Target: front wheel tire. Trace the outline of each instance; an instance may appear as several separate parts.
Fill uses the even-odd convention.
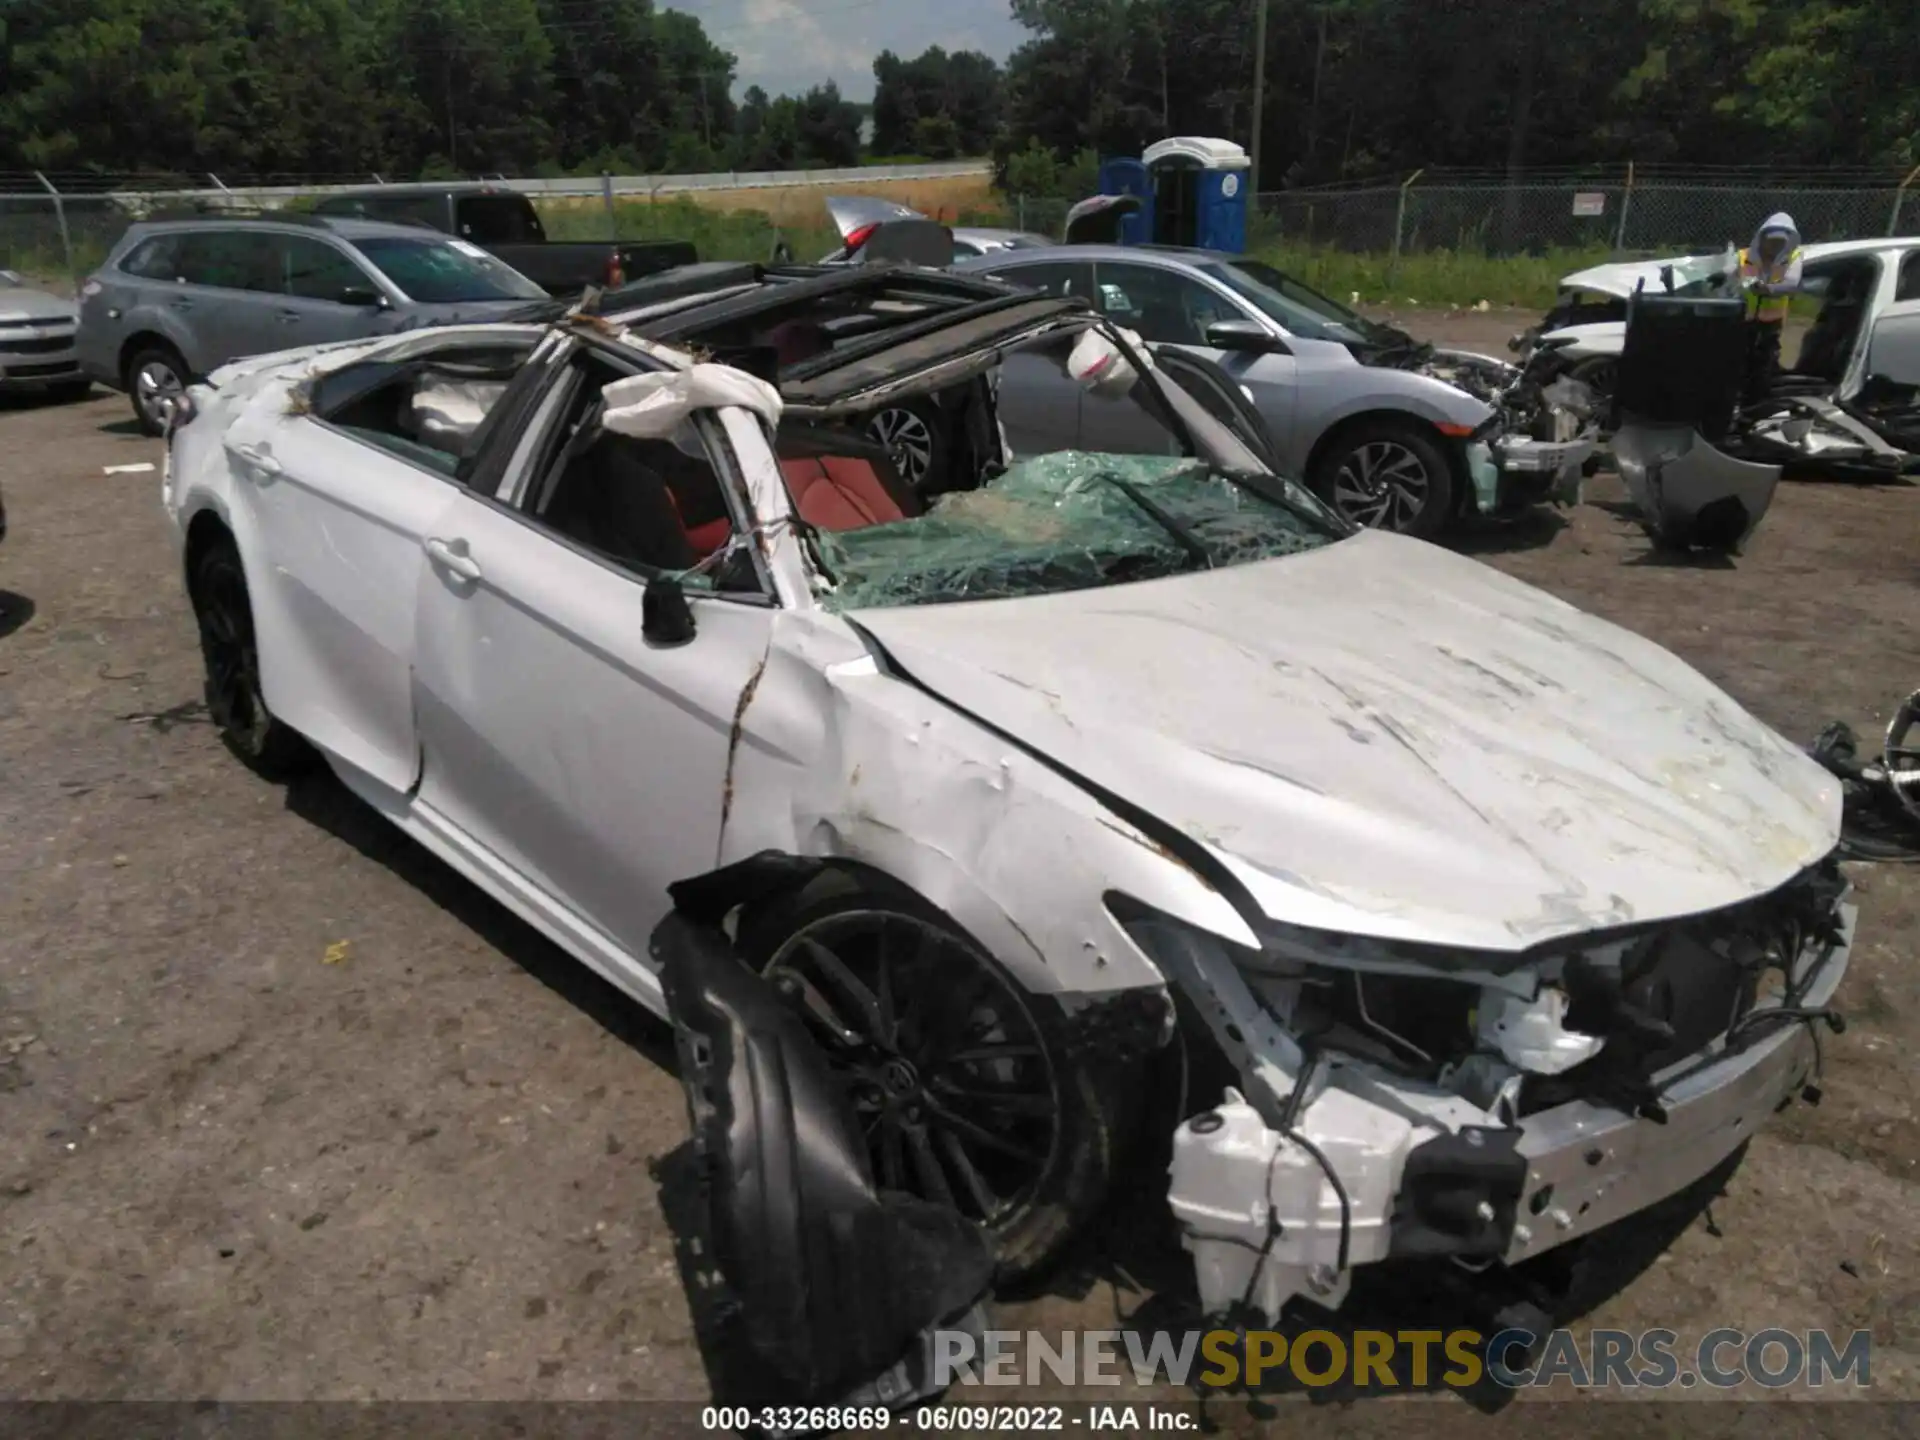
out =
[[[1383,420],[1361,424],[1345,434],[1316,461],[1310,480],[1317,493],[1354,524],[1430,539],[1447,525],[1454,510],[1455,490],[1453,466],[1435,434],[1417,421]]]
[[[994,1255],[1001,1283],[1028,1279],[1055,1259],[1108,1195],[1122,1131],[1123,1090],[1069,1043],[1064,1020],[1050,999],[1029,994],[989,956],[911,893],[830,873],[742,919],[739,950],[802,1015],[849,1095],[877,1185],[953,1208],[981,1227]]]
[[[190,590],[206,673],[204,703],[227,748],[258,774],[273,781],[288,778],[307,767],[313,754],[304,739],[272,715],[264,698],[249,595],[240,555],[231,540],[222,539],[206,547],[193,562]]]
[[[124,381],[137,424],[144,434],[157,437],[164,434],[174,408],[184,396],[189,380],[189,371],[180,356],[168,346],[154,345],[142,349],[128,359]]]

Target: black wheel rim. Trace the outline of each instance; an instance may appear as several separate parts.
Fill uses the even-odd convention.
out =
[[[207,675],[206,698],[210,717],[224,732],[244,743],[252,743],[265,711],[260,692],[251,615],[243,577],[235,565],[224,560],[208,566],[202,575],[197,606],[200,634]]]
[[[896,912],[852,910],[806,926],[780,948],[766,976],[802,1013],[847,1087],[878,1185],[946,1205],[988,1227],[1004,1227],[1034,1202],[1060,1141],[1059,1088],[1050,1056],[1024,996],[979,955],[936,926]]]

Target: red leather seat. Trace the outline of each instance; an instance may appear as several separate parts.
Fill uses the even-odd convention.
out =
[[[870,461],[842,456],[793,456],[779,459],[798,517],[820,530],[841,531],[905,520],[906,513],[888,491]]]
[[[721,549],[732,538],[733,528],[731,519],[724,514],[706,521],[689,523],[686,516],[690,508],[699,514],[699,499],[684,498],[679,489],[670,480],[666,490],[676,520],[690,547],[699,559],[706,559]],[[706,509],[711,510],[714,497],[710,497]]]

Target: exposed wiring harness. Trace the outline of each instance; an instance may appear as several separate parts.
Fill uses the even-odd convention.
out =
[[[1857,735],[1842,721],[1828,725],[1809,748],[1811,756],[1842,781],[1844,806],[1841,847],[1843,858],[1884,863],[1914,863],[1920,860],[1920,746],[1909,744],[1920,721],[1920,691],[1914,692],[1898,706],[1886,730],[1879,764],[1860,762]]]
[[[1305,1060],[1278,1118],[1278,1128],[1283,1138],[1297,1144],[1316,1161],[1338,1198],[1341,1214],[1336,1275],[1345,1273],[1349,1266],[1351,1233],[1351,1200],[1336,1171],[1322,1150],[1297,1129],[1297,1122],[1312,1085],[1318,1076],[1324,1052],[1310,1041],[1303,1046]],[[1265,1188],[1268,1204],[1266,1237],[1239,1303],[1244,1311],[1250,1306],[1252,1296],[1283,1228],[1272,1201],[1271,1189],[1273,1170],[1282,1149],[1277,1145],[1268,1163]]]

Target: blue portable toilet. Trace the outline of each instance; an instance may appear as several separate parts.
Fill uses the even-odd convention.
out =
[[[1223,139],[1203,137],[1170,137],[1147,147],[1139,161],[1148,174],[1154,196],[1149,232],[1155,244],[1202,247],[1235,254],[1245,252],[1249,157],[1243,147]]]
[[[1099,172],[1100,194],[1108,196],[1134,196],[1142,203],[1137,210],[1127,210],[1117,218],[1117,243],[1128,245],[1149,244],[1153,235],[1154,193],[1152,177],[1144,161],[1136,157],[1117,157],[1102,161]]]

